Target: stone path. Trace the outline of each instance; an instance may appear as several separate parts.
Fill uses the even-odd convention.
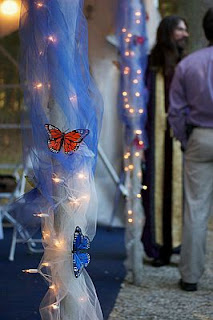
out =
[[[180,278],[177,267],[179,256],[175,254],[172,258],[172,265],[159,268],[152,267],[148,264],[144,264],[144,280],[141,287],[137,287],[131,284],[131,275],[128,274],[125,281],[122,286],[114,308],[110,315],[109,320],[166,320],[213,320],[213,228],[211,226],[208,232],[207,259],[206,260],[206,270],[199,284],[198,291],[196,292],[185,292],[179,289],[178,284],[179,278]]]

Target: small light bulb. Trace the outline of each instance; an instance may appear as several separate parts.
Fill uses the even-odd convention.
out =
[[[127,92],[125,91],[123,92],[122,93],[123,96],[127,96]]]
[[[143,190],[147,190],[149,188],[145,185],[143,185],[142,188]]]
[[[137,198],[141,198],[141,194],[137,194]]]
[[[129,111],[130,113],[134,113],[134,109],[132,108],[130,108]]]
[[[83,173],[79,173],[78,178],[81,179],[86,179],[86,177]]]
[[[129,223],[132,223],[133,221],[132,217],[131,219],[130,217],[128,220]]]
[[[33,216],[42,218],[45,217],[49,217],[49,215],[44,213],[37,213],[33,214]]]
[[[56,175],[55,174],[52,178],[52,180],[56,183],[61,183],[64,181]]]
[[[141,20],[137,19],[136,22],[136,24],[140,24],[141,22]]]
[[[22,272],[27,273],[32,273],[30,274],[37,273],[38,273],[38,269],[24,269],[26,270],[22,270]]]
[[[131,41],[129,40],[131,39],[127,38],[126,37],[125,42],[129,43]]]
[[[125,56],[129,56],[130,54],[130,52],[129,51],[125,51]]]
[[[125,28],[123,28],[122,31],[124,33],[128,30]]]
[[[135,152],[135,156],[138,157],[140,156],[140,153],[139,152]]]
[[[139,112],[141,114],[143,114],[144,110],[143,109],[139,109],[138,113]]]
[[[55,290],[55,285],[52,285],[48,287],[50,288],[48,289]]]
[[[139,69],[137,70],[137,74],[141,74],[142,71]]]
[[[139,91],[138,93],[137,91],[135,94],[136,97],[139,97],[140,95]]]
[[[54,310],[59,309],[59,307],[56,303],[51,305]]]
[[[130,38],[132,37],[132,34],[130,33],[129,32],[127,36]]]
[[[40,81],[40,83],[36,83],[34,87],[35,89],[39,89],[43,87],[43,85]]]
[[[139,143],[139,145],[143,145],[144,144],[143,141],[140,140]]]
[[[47,267],[49,266],[49,263],[48,262],[44,262],[43,264],[42,262],[42,266]]]
[[[49,35],[51,36],[48,36],[48,40],[53,43],[57,42],[56,41],[56,39],[53,35]]]
[[[124,98],[124,102],[128,102],[128,98],[126,98],[128,97]]]
[[[36,4],[38,8],[40,8],[44,6],[45,5],[41,2],[37,2]]]
[[[131,106],[129,104],[125,104],[125,108],[127,109]]]
[[[142,134],[142,130],[138,129],[136,131],[135,129],[135,134],[139,134],[138,135]]]
[[[138,79],[134,79],[133,82],[134,84],[138,84],[139,80],[138,82]]]
[[[125,167],[124,170],[126,172],[130,169],[127,167]]]
[[[134,165],[132,164],[130,164],[129,167],[130,170],[133,170],[134,169]]]
[[[135,14],[135,16],[141,16],[141,12],[140,11],[136,11]]]
[[[133,211],[132,213],[132,210],[128,210],[128,215],[132,215]]]

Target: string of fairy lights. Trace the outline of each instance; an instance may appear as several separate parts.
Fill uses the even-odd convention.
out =
[[[146,105],[147,93],[144,84],[144,80],[146,64],[147,48],[146,28],[145,25],[146,14],[139,0],[132,0],[131,2],[123,1],[121,5],[122,15],[120,19],[118,34],[120,39],[120,48],[121,92],[121,103],[120,103],[122,118],[125,124],[126,133],[125,134],[126,140],[124,156],[124,171],[129,175],[131,180],[135,174],[140,182],[142,179],[142,171],[140,167],[134,165],[135,159],[139,161],[143,158],[143,151],[146,146],[146,134],[144,128],[145,128],[146,114]],[[127,205],[127,220],[130,224],[134,222],[134,211],[132,207],[135,200],[141,200],[141,194],[140,189],[135,195],[133,191],[134,187],[129,181],[127,187],[132,198]],[[146,190],[148,186],[141,185],[142,189]],[[137,173],[133,171],[137,169]]]
[[[68,181],[71,177],[64,177],[57,173],[53,173],[52,178],[53,183],[59,187],[63,188],[63,196],[57,199],[55,198],[56,203],[48,208],[48,212],[43,212],[35,213],[34,216],[45,220],[50,219],[53,212],[61,205],[65,207],[69,206],[69,210],[65,210],[67,211],[71,217],[75,214],[77,210],[80,210],[82,205],[90,201],[90,194],[84,192],[85,186],[85,182],[89,180],[89,172],[78,171],[80,172],[72,174],[72,182],[79,180],[76,184],[80,189],[71,188]],[[57,312],[59,317],[60,309],[60,300],[58,297],[58,293],[60,289],[57,283],[54,283],[54,280],[51,275],[51,268],[55,268],[54,267],[55,260],[53,263],[50,261],[43,261],[37,269],[33,268],[23,270],[24,273],[33,274],[39,274],[46,279],[49,284],[49,288],[53,293],[55,297],[55,302],[51,303],[48,307]],[[53,250],[57,250],[58,257],[65,252],[69,255],[71,260],[72,250],[63,235],[52,235],[50,230],[44,227],[42,231],[42,237],[45,244],[49,246]],[[51,88],[51,82],[45,83],[39,81],[35,81],[32,86],[35,91],[39,94],[42,90]],[[51,34],[45,38],[48,44],[58,45],[58,40],[55,34]],[[36,1],[35,4],[37,10],[41,10],[45,7],[45,3],[41,1]],[[78,99],[76,94],[71,94],[69,98],[70,102],[74,105],[77,103]],[[44,51],[38,51],[38,59],[44,55]],[[85,302],[86,297],[82,296],[79,298],[80,302]]]

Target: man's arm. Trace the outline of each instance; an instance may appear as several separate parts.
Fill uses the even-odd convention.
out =
[[[175,137],[181,142],[183,150],[184,149],[185,149],[187,141],[186,127],[187,107],[188,104],[186,98],[184,86],[184,80],[183,73],[181,67],[181,65],[178,65],[175,72],[171,85],[170,92],[170,99],[168,115],[168,119],[171,127],[173,131]]]

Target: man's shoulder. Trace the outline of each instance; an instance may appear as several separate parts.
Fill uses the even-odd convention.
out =
[[[206,61],[202,58],[206,58],[204,57],[209,56],[210,52],[213,57],[213,45],[212,47],[208,47],[200,49],[190,54],[184,58],[183,58],[179,64],[180,68],[184,68],[183,69],[190,66],[194,66],[202,63]]]

